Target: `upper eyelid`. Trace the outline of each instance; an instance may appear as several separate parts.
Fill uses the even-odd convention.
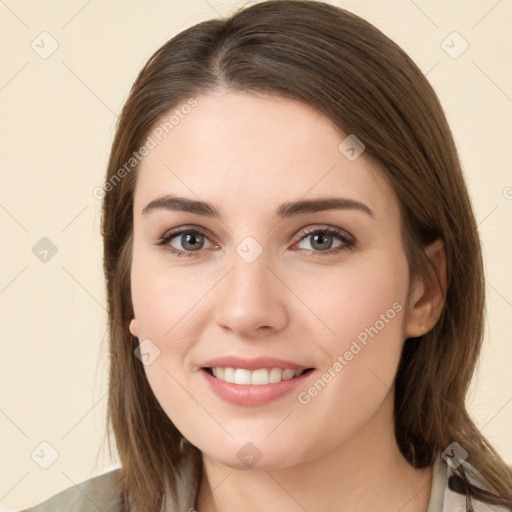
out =
[[[162,236],[157,238],[158,240],[163,239],[172,239],[181,235],[188,233],[197,233],[208,238],[212,242],[216,241],[216,239],[211,237],[206,230],[198,227],[192,226],[185,226],[166,231]]]

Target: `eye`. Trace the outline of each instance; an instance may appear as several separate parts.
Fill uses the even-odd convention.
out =
[[[340,229],[330,227],[332,228],[313,228],[308,232],[299,240],[299,244],[309,239],[310,240],[309,244],[311,248],[301,248],[299,249],[311,250],[315,253],[325,255],[335,253],[347,249],[351,249],[355,244],[355,240],[352,236]],[[337,239],[339,243],[335,245]]]
[[[206,235],[196,229],[181,228],[181,229],[169,232],[158,240],[157,245],[166,247],[171,252],[179,256],[195,256],[195,254],[205,248],[205,241],[210,243]]]

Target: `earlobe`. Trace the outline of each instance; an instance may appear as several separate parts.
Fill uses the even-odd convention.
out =
[[[134,337],[138,337],[138,331],[137,322],[135,318],[134,318],[130,321],[129,328],[130,332]]]
[[[413,292],[410,294],[407,324],[405,334],[405,338],[422,336],[432,328],[439,318],[444,307],[447,287],[446,266],[446,255],[443,241],[438,239],[427,247],[425,251],[432,264],[426,276],[422,276],[414,283]]]

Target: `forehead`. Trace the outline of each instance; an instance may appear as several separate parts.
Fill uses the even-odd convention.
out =
[[[287,200],[331,196],[341,196],[371,204],[371,208],[384,214],[397,214],[396,198],[378,170],[363,154],[351,162],[339,147],[347,137],[328,119],[304,103],[275,96],[264,96],[242,92],[222,91],[214,94],[198,96],[194,107],[181,110],[179,104],[156,123],[150,133],[154,146],[143,159],[138,169],[134,203],[139,212],[152,199],[170,193],[204,199],[215,203],[221,212],[230,210],[240,212],[245,208],[260,211]]]

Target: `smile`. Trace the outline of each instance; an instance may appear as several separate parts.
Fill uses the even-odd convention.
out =
[[[281,397],[292,396],[297,393],[297,388],[302,388],[315,374],[314,368],[281,369],[276,367],[260,368],[256,367],[253,369],[217,366],[202,367],[200,373],[204,378],[209,389],[219,398],[234,405],[249,407],[264,406]]]

